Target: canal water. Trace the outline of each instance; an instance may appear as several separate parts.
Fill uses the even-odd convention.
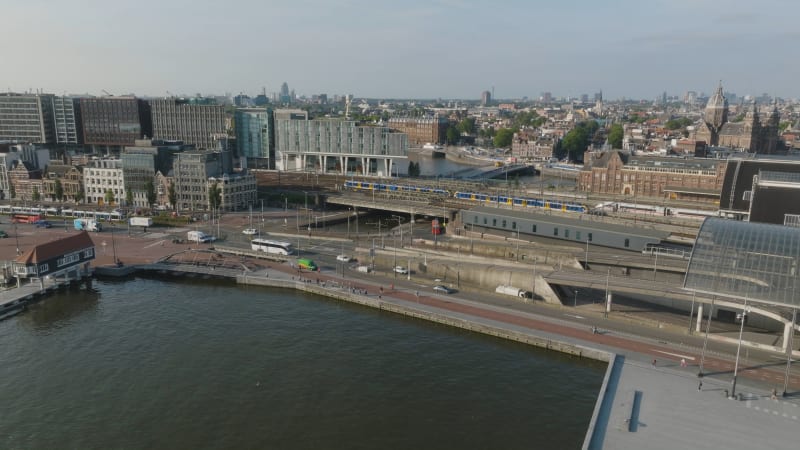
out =
[[[0,323],[0,406],[0,449],[236,449],[259,448],[290,449],[481,449],[580,448],[604,373],[604,364],[547,352],[514,343],[289,290],[242,288],[231,284],[138,279],[95,283],[92,289],[59,293],[32,306],[28,311]]]

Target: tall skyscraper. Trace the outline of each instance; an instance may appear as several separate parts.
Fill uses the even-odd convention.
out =
[[[481,104],[482,106],[486,106],[491,103],[492,96],[490,92],[488,91],[483,91],[481,95]]]
[[[192,144],[199,148],[211,149],[216,148],[216,139],[227,133],[224,106],[216,104],[215,99],[203,98],[182,99],[176,98],[149,100],[152,115],[153,133],[152,137],[156,139],[171,140],[179,140],[187,144]]]

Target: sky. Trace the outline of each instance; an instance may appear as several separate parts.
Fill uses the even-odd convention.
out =
[[[800,98],[798,45],[800,4],[797,0],[489,0],[135,0],[0,0],[0,68],[0,89],[16,92],[35,90],[58,94],[130,94],[150,96],[239,93],[252,95],[277,92],[284,81],[299,95],[352,94],[357,98],[414,98],[479,99],[482,91],[493,91],[497,99],[536,98],[546,91],[556,96],[578,96],[602,91],[605,99],[654,99],[664,93],[681,96],[689,90],[711,94],[721,80],[725,90],[741,96],[766,94],[787,98]]]

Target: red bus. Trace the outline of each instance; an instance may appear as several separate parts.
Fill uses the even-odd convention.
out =
[[[13,223],[34,223],[44,218],[39,214],[13,214],[11,221]]]

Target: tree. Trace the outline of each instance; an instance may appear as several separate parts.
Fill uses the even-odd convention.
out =
[[[569,133],[568,131],[561,143],[563,150],[572,162],[582,161],[584,153],[587,149],[590,139],[598,129],[599,125],[594,121],[579,122]]]
[[[496,131],[494,138],[494,146],[502,148],[510,146],[513,138],[514,130],[507,128],[502,128]]]
[[[214,182],[209,188],[208,197],[209,195],[209,205],[213,211],[214,210],[220,207],[222,201],[221,196],[222,192],[220,187],[219,187],[218,183]]]
[[[538,115],[537,111],[523,111],[516,114],[513,119],[512,123],[514,128],[519,128],[526,127],[537,128],[546,122],[547,119]]]
[[[125,200],[126,206],[130,206],[133,205],[133,194],[132,189],[128,188],[130,189],[126,189],[125,196]]]
[[[113,192],[111,188],[107,189],[104,196],[104,200],[106,204],[110,205],[114,203],[115,197]]]
[[[177,196],[174,183],[170,183],[168,189],[168,200],[170,204],[173,208],[177,208]]]
[[[449,125],[446,131],[446,142],[451,145],[453,145],[457,143],[459,139],[460,135],[459,131],[458,130],[455,126]]]
[[[475,118],[469,117],[462,120],[457,126],[458,130],[462,133],[469,134],[475,134]]]
[[[84,192],[81,190],[77,190],[73,197],[75,202],[78,203],[79,203],[83,202],[84,198]]]
[[[37,186],[34,186],[33,189],[31,199],[32,201],[37,202],[41,199],[41,195]]]
[[[420,175],[420,167],[419,163],[415,163],[410,161],[409,164],[408,173],[409,177],[419,177]]]
[[[155,189],[154,184],[152,180],[148,180],[145,184],[145,190],[146,198],[149,208],[152,208],[156,202],[157,198]]]
[[[612,149],[621,149],[624,135],[623,125],[619,124],[613,124],[610,129],[608,135],[608,142]]]
[[[54,198],[59,201],[63,201],[64,195],[63,187],[61,182],[60,179],[56,179],[54,183]]]
[[[690,119],[683,117],[684,118],[672,119],[668,120],[665,124],[665,128],[671,130],[675,130],[684,128],[692,124],[692,122]]]

